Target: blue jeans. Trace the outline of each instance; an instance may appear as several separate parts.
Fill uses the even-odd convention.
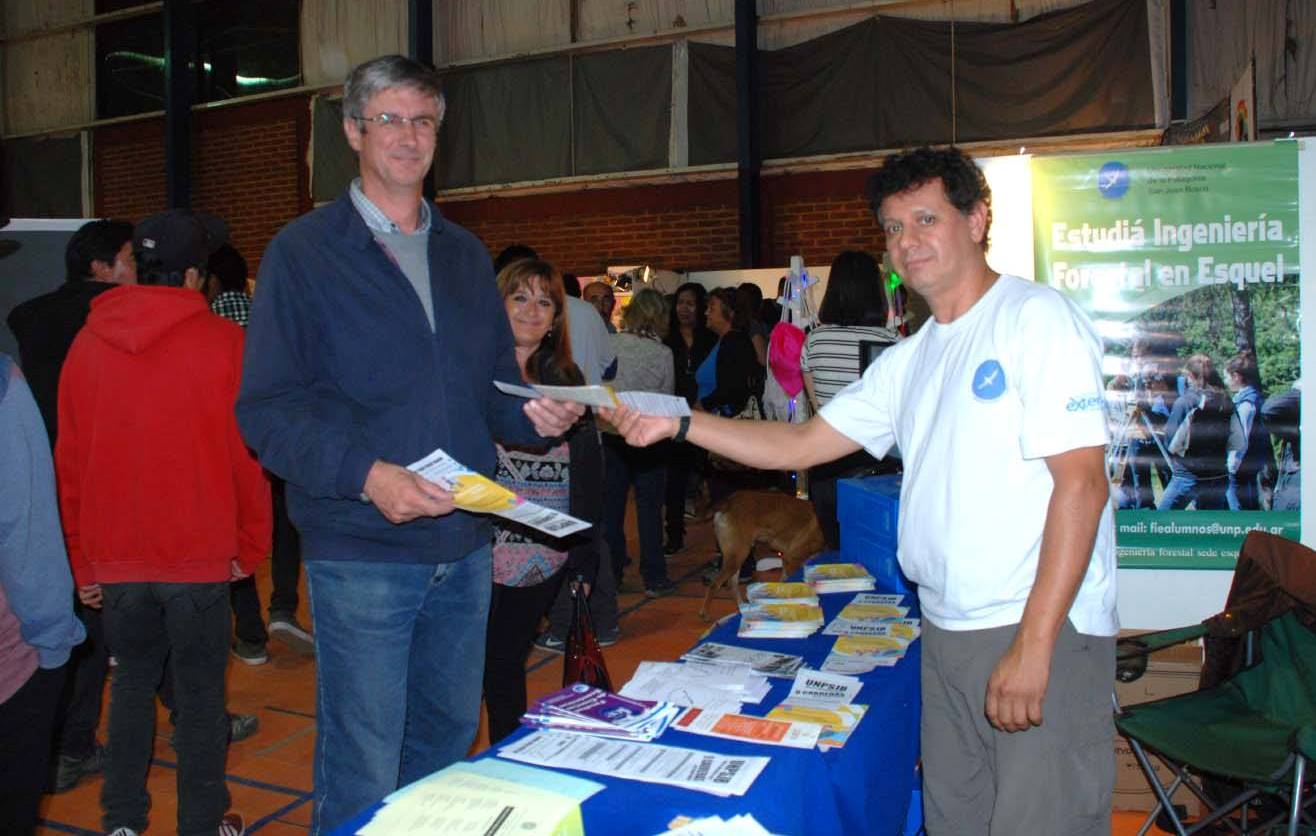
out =
[[[492,584],[490,546],[483,546],[450,565],[312,560],[305,561],[317,659],[317,736],[311,834],[329,832],[397,788],[465,758],[478,730],[487,620]]]
[[[1226,493],[1228,483],[1225,475],[1204,478],[1185,470],[1174,472],[1157,506],[1157,510],[1182,510],[1194,501],[1196,510],[1224,510],[1228,508]]]
[[[620,580],[627,559],[624,526],[626,503],[630,486],[634,483],[637,527],[640,544],[640,569],[645,587],[652,588],[667,583],[666,562],[662,547],[663,531],[663,507],[666,482],[665,462],[655,450],[629,447],[618,437],[610,436],[604,440],[605,480],[604,503],[605,534],[616,579]]]

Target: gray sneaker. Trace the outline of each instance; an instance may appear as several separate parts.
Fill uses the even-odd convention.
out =
[[[108,832],[107,836],[139,836],[138,832],[128,827],[120,827]]]
[[[239,660],[248,665],[257,666],[265,664],[270,660],[265,645],[241,640],[236,640],[232,647],[232,653]]]
[[[291,649],[301,655],[314,656],[314,639],[311,632],[302,627],[293,614],[277,613],[270,616],[268,631],[272,637],[278,639]]]

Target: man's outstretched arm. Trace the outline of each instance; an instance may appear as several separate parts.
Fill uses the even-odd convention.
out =
[[[768,470],[791,470],[804,469],[840,458],[860,449],[860,445],[838,431],[818,416],[801,425],[774,421],[752,421],[718,417],[707,413],[695,412],[685,440],[753,468]],[[679,427],[679,418],[645,416],[623,407],[612,410],[600,410],[600,414],[617,428],[632,446],[645,446],[674,437]]]

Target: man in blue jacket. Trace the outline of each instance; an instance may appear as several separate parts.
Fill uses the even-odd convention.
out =
[[[581,407],[542,400],[527,402],[498,393],[492,381],[520,381],[512,337],[485,247],[471,233],[443,219],[422,194],[445,106],[434,71],[399,55],[360,64],[347,77],[343,97],[344,132],[359,158],[359,176],[338,200],[290,223],[273,239],[262,260],[249,327],[238,417],[245,437],[267,469],[286,480],[289,512],[302,536],[317,654],[317,726],[312,833],[330,831],[387,793],[464,757],[476,736],[491,578],[490,527],[487,518],[455,510],[452,495],[405,468],[437,448],[490,477],[495,467],[494,438],[520,444],[562,434],[581,414]]]

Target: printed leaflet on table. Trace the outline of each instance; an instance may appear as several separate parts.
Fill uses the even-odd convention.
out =
[[[831,564],[809,564],[804,567],[804,581],[815,589],[818,594],[842,592],[859,592],[871,590],[875,587],[875,578],[859,563],[833,563]]]
[[[797,706],[808,706],[824,708],[832,708],[850,704],[861,689],[863,684],[857,677],[825,672],[804,670],[798,673],[793,684],[790,692],[784,702]]]
[[[521,724],[534,728],[549,728],[601,736],[647,741],[652,740],[662,734],[680,712],[680,708],[664,702],[654,702],[632,699],[581,683],[577,683],[534,701],[521,719]]]
[[[758,673],[771,677],[794,677],[803,666],[803,656],[758,650],[715,642],[704,642],[689,650],[681,657],[683,661],[701,664],[724,666],[741,666],[748,667]]]
[[[601,774],[611,777],[675,786],[722,796],[739,796],[744,794],[769,762],[768,756],[733,756],[665,745],[619,740],[609,740],[557,731],[541,730],[502,745],[497,752],[499,757],[547,767],[571,769]]]
[[[752,604],[765,603],[788,604],[801,604],[818,605],[819,601],[817,596],[812,587],[807,584],[798,582],[760,582],[750,584],[747,588],[747,600]]]
[[[712,711],[739,713],[743,702],[758,703],[771,689],[766,677],[745,666],[724,667],[712,665],[641,661],[633,677],[619,691],[620,695],[633,699],[661,701],[681,706],[698,707]]]
[[[904,656],[909,642],[889,636],[864,636],[842,635],[837,638],[831,651],[821,667],[822,671],[847,674],[863,674],[876,668],[895,666]]]
[[[737,635],[742,638],[804,638],[816,632],[823,624],[823,611],[817,604],[748,604],[741,611],[741,620]]]
[[[785,721],[734,714],[710,712],[697,708],[690,708],[685,711],[673,725],[676,730],[745,742],[809,749],[816,745],[823,727],[816,723]]]
[[[356,832],[362,836],[441,833],[482,835],[507,832],[532,836],[580,836],[584,833],[580,803],[605,787],[601,784],[571,775],[563,775],[514,763],[487,759],[453,765],[392,793],[369,823]]]
[[[820,749],[837,748],[844,746],[848,738],[865,714],[868,706],[855,704],[844,705],[826,709],[809,706],[798,706],[787,703],[782,703],[772,709],[767,715],[768,719],[774,719],[792,722],[816,723],[824,727],[817,744]]]

